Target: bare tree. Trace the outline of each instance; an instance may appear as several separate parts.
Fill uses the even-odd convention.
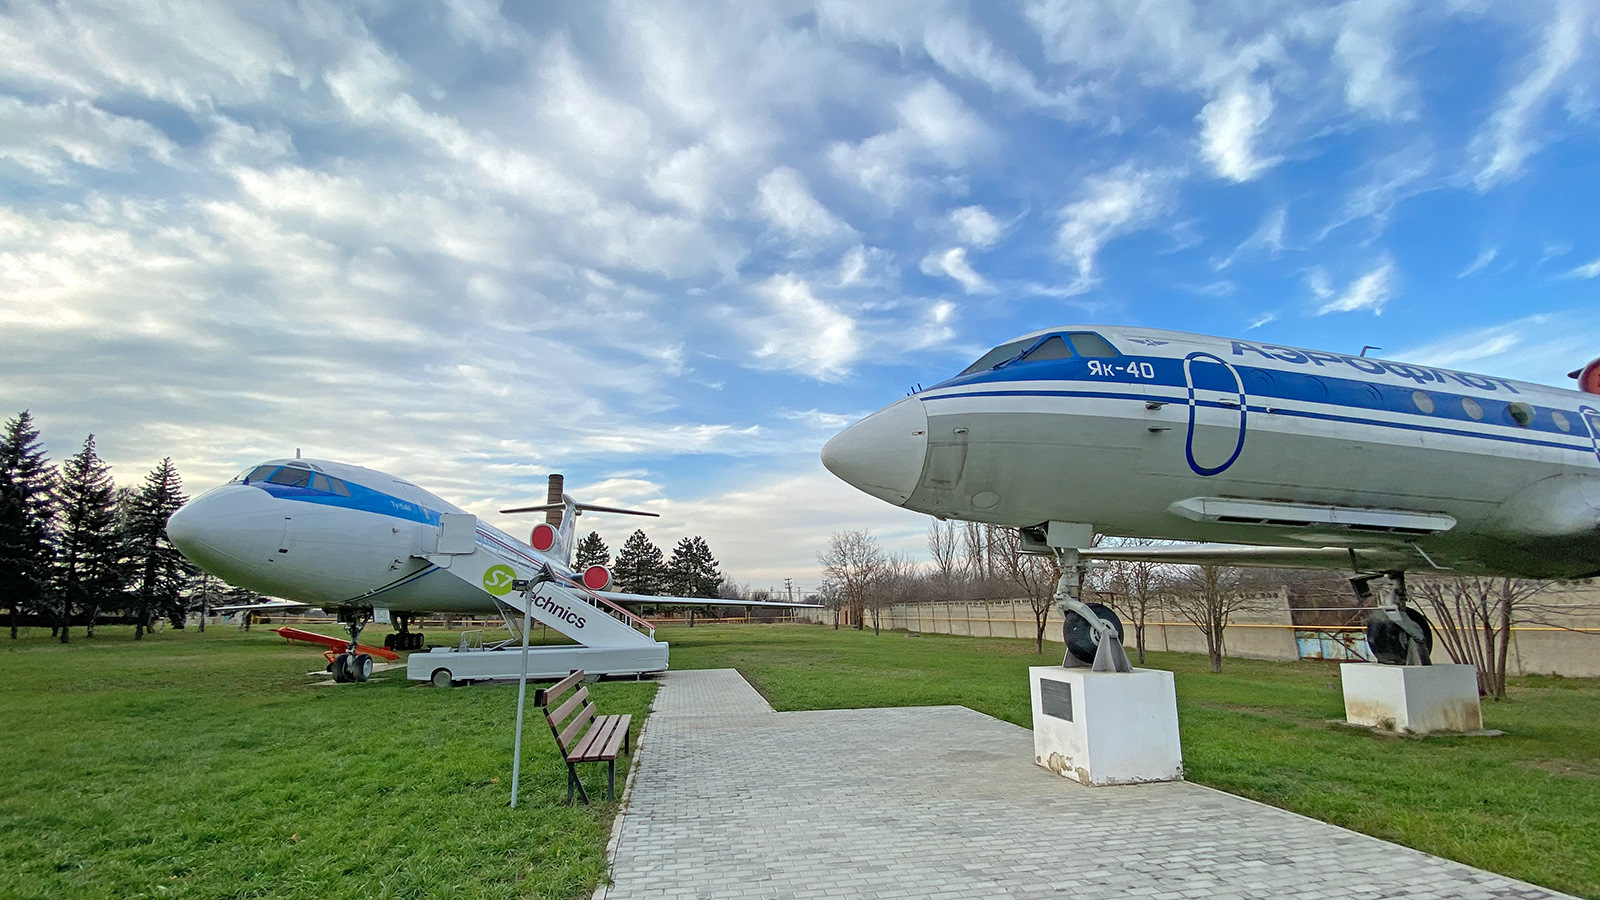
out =
[[[934,591],[944,600],[953,600],[964,586],[966,568],[961,550],[961,539],[954,522],[934,520],[930,524],[927,537],[927,542],[932,564],[930,579]]]
[[[844,594],[833,581],[824,580],[818,587],[815,594],[814,600],[833,613],[833,626],[836,631],[839,627],[840,614],[845,604]]]
[[[1022,553],[1020,531],[985,524],[983,545],[986,549],[988,567],[999,574],[1028,598],[1035,619],[1036,631],[1036,652],[1042,654],[1043,639],[1050,611],[1053,607],[1055,587],[1060,576],[1060,571],[1053,557]]]
[[[1457,576],[1453,577],[1421,579],[1416,582],[1416,592],[1427,601],[1432,615],[1435,635],[1455,662],[1473,665],[1477,670],[1480,694],[1501,700],[1505,698],[1509,651],[1513,627],[1520,624],[1536,623],[1556,627],[1567,627],[1560,623],[1579,608],[1579,604],[1563,604],[1548,591],[1552,583],[1525,579]]]
[[[885,554],[875,538],[866,529],[839,530],[830,535],[828,547],[817,556],[829,580],[836,584],[843,596],[844,607],[850,610],[854,618],[854,627],[860,631],[864,626],[864,614],[867,597],[875,582],[880,579],[887,561]]]
[[[1170,604],[1176,611],[1200,630],[1205,639],[1211,672],[1220,672],[1225,651],[1225,631],[1235,613],[1257,607],[1259,603],[1240,588],[1241,572],[1238,568],[1206,565],[1192,567],[1179,578],[1168,598]]]
[[[877,575],[868,586],[864,599],[866,608],[870,613],[875,635],[881,633],[881,614],[897,603],[903,602],[915,592],[919,574],[917,565],[903,554],[893,553],[884,556],[883,564]]]
[[[1132,628],[1138,663],[1144,665],[1146,650],[1146,625],[1151,607],[1157,603],[1162,587],[1162,566],[1156,562],[1133,560],[1116,560],[1111,562],[1104,578],[1106,587],[1113,597],[1113,606]],[[1118,546],[1149,546],[1158,542],[1147,539],[1125,539],[1118,542]]]

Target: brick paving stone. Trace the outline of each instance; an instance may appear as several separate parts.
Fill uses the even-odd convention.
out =
[[[596,890],[596,900],[799,900],[811,898],[1171,898],[1367,897],[1541,900],[1566,896],[1187,782],[1090,788],[1035,767],[1030,731],[959,706],[778,713],[733,669],[667,672],[639,743],[637,766],[612,842],[612,884]]]

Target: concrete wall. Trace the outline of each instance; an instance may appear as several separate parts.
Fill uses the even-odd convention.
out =
[[[1590,584],[1555,586],[1526,605],[1528,613],[1553,624],[1525,624],[1513,629],[1508,668],[1510,674],[1557,674],[1568,677],[1600,677],[1600,586]],[[881,616],[882,628],[966,636],[1034,639],[1035,625],[1030,605],[1025,599],[960,602],[933,601],[895,605]],[[1224,633],[1227,657],[1291,661],[1300,657],[1286,589],[1255,595],[1254,608],[1237,613]],[[1162,606],[1152,610],[1147,618],[1145,647],[1154,651],[1205,653],[1203,633],[1173,609]],[[1047,619],[1045,638],[1047,643],[1062,644],[1061,620],[1053,608]],[[835,613],[828,610],[800,610],[794,618],[832,625]],[[1439,661],[1449,661],[1440,642],[1436,642]],[[1125,627],[1127,645],[1133,646],[1132,628]],[[1317,629],[1301,628],[1301,634],[1313,634]],[[865,627],[872,627],[869,611]]]

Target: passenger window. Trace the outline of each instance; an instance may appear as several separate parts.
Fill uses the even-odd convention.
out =
[[[1518,426],[1527,427],[1531,424],[1534,418],[1534,410],[1528,403],[1518,401],[1508,405],[1507,414]]]
[[[278,468],[272,465],[264,465],[256,467],[242,478],[244,483],[250,483],[264,481]]]
[[[1552,411],[1551,416],[1554,423],[1558,429],[1564,433],[1570,433],[1571,429],[1571,425],[1570,421],[1566,415],[1560,411]]]
[[[1120,355],[1110,344],[1097,334],[1091,333],[1074,333],[1070,335],[1073,348],[1079,356],[1093,358],[1116,357]]]
[[[266,480],[270,483],[294,487],[303,487],[307,486],[313,474],[308,470],[285,467],[280,469]]]
[[[311,484],[312,488],[321,492],[332,493],[332,490],[329,478],[325,475],[319,473],[313,476]]]
[[[1072,354],[1060,336],[1052,336],[1024,356],[1019,362],[1033,362],[1071,358]]]
[[[1593,437],[1600,440],[1600,414],[1589,412],[1584,414]]]
[[[1013,342],[994,348],[959,374],[966,375],[988,370],[1012,359],[1033,343],[1035,339],[1027,339]]]
[[[1484,415],[1484,411],[1479,403],[1469,397],[1462,397],[1462,407],[1466,414],[1474,420],[1482,420]]]
[[[1426,414],[1433,414],[1436,408],[1434,400],[1427,391],[1417,390],[1412,393],[1412,398],[1416,407],[1422,412]]]

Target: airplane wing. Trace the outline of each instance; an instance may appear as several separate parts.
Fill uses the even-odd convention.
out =
[[[783,601],[761,601],[720,598],[703,598],[645,595],[605,591],[595,591],[597,595],[613,602],[625,604],[644,604],[648,603],[678,606],[721,606],[725,607],[742,606],[774,608],[823,608],[821,604]]]
[[[226,606],[213,606],[207,607],[207,612],[213,614],[221,614],[244,611],[253,612],[281,612],[293,610],[304,610],[314,608],[314,604],[285,600],[273,600],[264,602],[249,604],[238,604]]]
[[[1424,555],[1412,548],[1398,547],[1290,547],[1210,543],[1144,546],[1098,547],[1082,551],[1082,557],[1093,560],[1150,562],[1161,564],[1207,565],[1283,568],[1328,568],[1367,572],[1416,569],[1436,569]]]

